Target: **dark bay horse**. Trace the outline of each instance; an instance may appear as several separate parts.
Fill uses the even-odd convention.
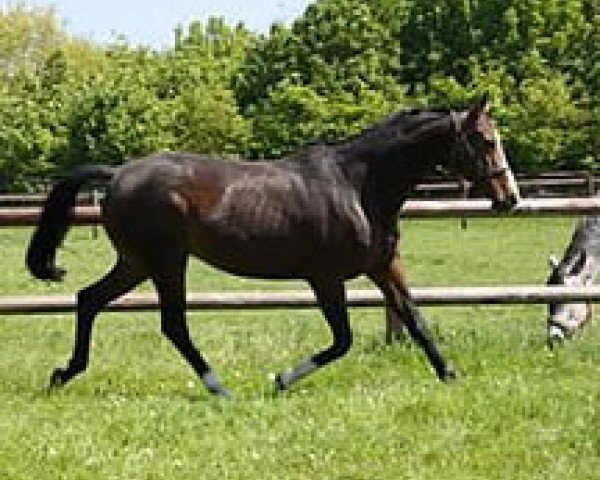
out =
[[[61,386],[87,368],[93,319],[105,305],[150,278],[159,295],[162,332],[183,355],[212,394],[228,395],[209,366],[191,341],[185,318],[185,270],[190,254],[235,275],[276,279],[306,279],[333,334],[333,344],[276,377],[277,388],[286,389],[295,381],[346,354],[352,342],[345,298],[344,281],[364,273],[382,292],[387,304],[405,321],[408,332],[426,354],[440,380],[454,377],[454,371],[438,350],[410,296],[396,252],[398,211],[417,183],[441,167],[469,179],[491,198],[494,209],[511,209],[518,201],[519,193],[484,97],[465,110],[420,109],[398,113],[356,136],[335,144],[310,146],[277,162],[234,162],[208,156],[183,153],[160,153],[119,167],[91,166],[79,167],[52,189],[28,249],[26,263],[32,274],[39,279],[59,280],[65,271],[55,266],[55,253],[69,227],[69,214],[78,192],[87,181],[105,181],[107,187],[103,210],[103,225],[118,254],[118,260],[108,275],[78,293],[76,335],[72,356],[66,367],[54,370],[50,385]]]

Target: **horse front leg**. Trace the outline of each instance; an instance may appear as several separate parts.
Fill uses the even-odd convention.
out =
[[[405,324],[405,320],[402,315],[399,315],[396,309],[391,306],[386,302],[385,309],[385,339],[386,343],[390,344],[396,341],[406,341],[407,336]],[[396,256],[395,261],[398,266],[397,269],[404,271],[400,267],[400,257]],[[403,275],[403,283],[407,283],[405,278]],[[397,250],[397,245],[395,250]]]
[[[408,332],[418,346],[422,348],[427,356],[438,377],[443,381],[455,378],[456,374],[452,366],[448,364],[439,351],[433,339],[420,312],[412,299],[406,282],[406,278],[401,263],[397,257],[390,262],[387,268],[369,274],[370,279],[378,286],[384,296],[386,307],[392,310],[397,318],[401,319]]]
[[[300,363],[294,368],[285,372],[278,374],[276,378],[276,386],[278,390],[286,390],[295,382],[327,364],[343,356],[350,349],[352,342],[352,333],[349,325],[344,286],[342,282],[337,280],[311,281],[311,285],[320,308],[331,330],[333,337],[332,345]]]

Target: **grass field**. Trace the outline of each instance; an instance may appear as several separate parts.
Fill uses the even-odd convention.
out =
[[[257,479],[339,480],[420,479],[600,479],[600,329],[597,322],[557,353],[549,353],[544,344],[544,307],[535,305],[502,307],[432,307],[424,310],[442,349],[460,371],[460,380],[448,385],[436,381],[420,351],[410,344],[385,345],[382,341],[383,323],[380,309],[352,309],[355,344],[347,357],[299,383],[288,393],[274,396],[270,377],[329,342],[326,326],[316,311],[218,312],[189,314],[192,335],[234,397],[227,401],[209,398],[188,367],[160,334],[157,313],[102,314],[97,322],[89,371],[61,391],[48,394],[45,389],[51,369],[68,359],[72,343],[72,315],[0,316],[0,479]],[[488,285],[544,283],[548,253],[561,253],[570,235],[572,218],[472,220],[464,232],[456,220],[403,222],[403,253],[413,285]],[[112,251],[104,238],[91,239],[89,227],[71,230],[59,259],[69,272],[64,284],[49,285],[29,279],[23,267],[23,254],[30,232],[27,228],[0,230],[0,294],[72,293],[98,277],[112,264]],[[189,290],[300,288],[302,284],[264,282],[234,279],[192,262],[189,275]],[[369,286],[360,279],[353,285]]]

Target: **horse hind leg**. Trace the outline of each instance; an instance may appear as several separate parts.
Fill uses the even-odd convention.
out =
[[[171,263],[170,271],[164,271],[152,277],[159,296],[162,332],[192,367],[197,375],[201,378],[208,392],[218,396],[229,397],[230,393],[222,386],[206,361],[194,345],[191,339],[185,317],[185,267],[187,258]]]
[[[86,369],[89,361],[89,356],[91,337],[94,320],[101,309],[109,303],[132,289],[148,277],[146,275],[120,258],[110,272],[97,282],[80,291],[77,296],[76,326],[74,347],[71,358],[66,367],[55,369],[51,377],[50,386],[55,387],[62,386]]]

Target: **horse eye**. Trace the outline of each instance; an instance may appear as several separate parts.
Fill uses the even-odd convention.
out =
[[[484,140],[484,144],[486,147],[487,148],[491,150],[496,148],[496,144],[495,140],[485,138]]]

